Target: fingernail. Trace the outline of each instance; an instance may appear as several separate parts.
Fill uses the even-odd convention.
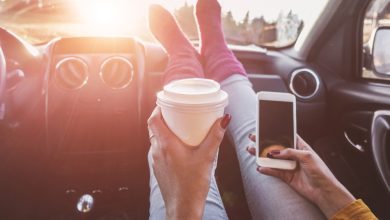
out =
[[[272,155],[276,155],[280,154],[280,150],[273,150],[269,153]]]
[[[231,115],[229,114],[225,114],[223,118],[220,123],[220,126],[224,129],[226,129],[229,124],[231,119]]]
[[[257,167],[256,169],[259,173],[260,171],[260,167]]]
[[[270,151],[268,154],[267,152],[267,157],[270,158],[274,158],[272,153]]]
[[[249,153],[249,146],[247,146],[246,149]]]
[[[252,135],[251,132],[248,136],[249,139],[252,139]]]

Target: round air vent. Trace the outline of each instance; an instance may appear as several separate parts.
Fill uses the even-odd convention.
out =
[[[316,73],[309,69],[299,69],[294,71],[291,75],[290,82],[290,90],[298,97],[303,99],[307,99],[311,98],[317,93],[319,89],[320,83],[319,79]]]
[[[132,80],[133,76],[134,68],[131,62],[128,60],[124,58],[120,57],[111,57],[104,61],[102,65],[101,64],[100,76],[103,82],[110,87],[114,89],[120,89],[124,88],[130,84]]]
[[[78,89],[82,87],[87,83],[88,79],[88,67],[87,65],[82,59],[73,57],[63,59],[57,63],[56,67],[56,71],[55,78],[56,82],[60,87],[73,90]]]

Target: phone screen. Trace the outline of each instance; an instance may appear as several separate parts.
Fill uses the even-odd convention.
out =
[[[259,135],[258,133],[259,141],[259,148],[258,157],[271,157],[269,153],[274,150],[281,150],[287,148],[294,148],[294,121],[293,102],[274,101],[264,100],[259,100],[259,120],[258,124],[259,128]]]

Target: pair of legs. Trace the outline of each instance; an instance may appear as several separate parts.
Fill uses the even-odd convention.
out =
[[[251,144],[247,134],[255,132],[256,104],[257,98],[241,64],[234,56],[232,52],[228,49],[222,33],[220,16],[221,10],[217,0],[199,0],[196,7],[196,14],[199,27],[201,42],[201,49],[200,54],[194,49],[185,37],[169,12],[158,6],[153,6],[150,11],[150,27],[153,33],[165,48],[170,58],[167,68],[164,74],[164,83],[174,80],[191,77],[204,77],[213,79],[220,82],[223,90],[229,94],[229,104],[225,111],[231,115],[232,119],[227,132],[228,136],[234,145],[239,162],[245,193],[252,217],[256,219],[324,219],[323,215],[319,209],[298,194],[286,184],[278,179],[260,174],[256,170],[255,158],[246,151],[246,147]],[[227,215],[222,201],[214,175],[217,163],[215,162],[211,180],[210,189],[206,201],[203,219],[228,219]],[[163,199],[151,165],[151,158],[150,153],[148,157],[150,172],[150,219],[165,219],[165,208]]]

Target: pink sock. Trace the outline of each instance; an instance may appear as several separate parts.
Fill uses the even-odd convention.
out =
[[[162,44],[169,56],[169,61],[164,74],[164,85],[174,80],[196,77],[197,78],[204,78],[203,68],[199,60],[199,54],[182,32],[172,14],[160,5],[152,5],[149,10],[149,22],[150,30],[158,41]]]
[[[241,74],[246,76],[246,72],[243,66],[234,55],[232,51],[228,49],[227,44],[224,38],[221,22],[221,7],[217,0],[198,0],[196,7],[196,15],[201,36],[201,55],[204,66],[206,77],[220,82],[225,79],[234,74]]]

